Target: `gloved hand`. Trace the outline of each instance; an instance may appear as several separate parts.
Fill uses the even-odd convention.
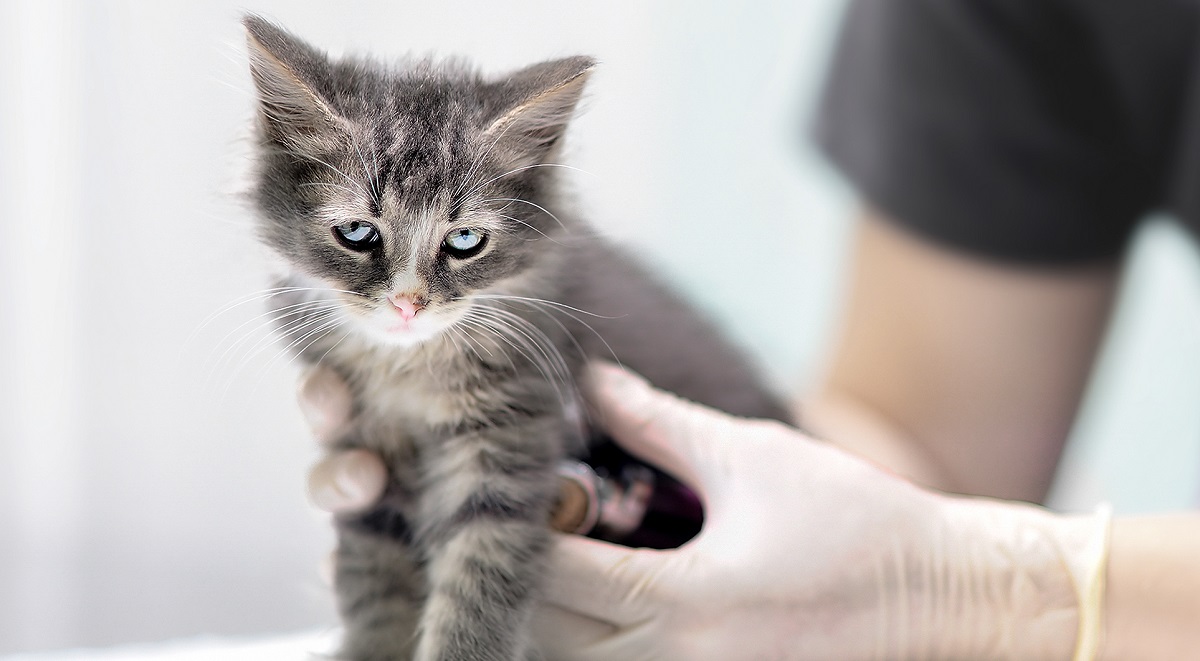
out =
[[[702,495],[706,511],[705,530],[682,548],[668,551],[634,550],[564,535],[557,545],[538,630],[543,647],[552,659],[729,661],[739,659],[1048,659],[1091,658],[1095,651],[1108,524],[1107,514],[1079,517],[1058,516],[1030,505],[948,496],[924,490],[829,445],[816,442],[779,423],[736,419],[654,390],[639,379],[606,366],[594,367],[591,388],[602,426],[631,453],[676,475]]]
[[[308,494],[314,505],[332,513],[352,512],[370,507],[380,498],[386,486],[387,472],[380,458],[371,452],[360,450],[350,450],[331,453],[322,458],[311,470],[308,477]],[[317,439],[325,445],[334,442],[345,425],[349,424],[352,410],[351,393],[337,374],[327,369],[314,369],[304,375],[300,382],[298,397],[300,407]]]

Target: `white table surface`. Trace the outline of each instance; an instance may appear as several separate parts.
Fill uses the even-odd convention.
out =
[[[20,654],[0,657],[0,661],[302,661],[330,659],[336,644],[336,632],[328,631],[271,635],[252,638],[224,638],[213,636],[205,636],[152,643],[145,643],[100,649],[80,649]]]

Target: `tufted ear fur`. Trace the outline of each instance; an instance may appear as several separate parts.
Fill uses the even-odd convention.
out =
[[[492,120],[484,135],[486,142],[495,144],[493,153],[507,160],[510,167],[519,167],[544,161],[563,134],[580,98],[587,79],[596,62],[591,57],[576,56],[537,64],[518,71],[506,78],[490,85]]]
[[[244,17],[243,24],[246,30],[251,74],[258,93],[260,124],[265,137],[288,147],[307,152],[318,148],[337,132],[338,118],[328,104],[316,90],[318,85],[328,74],[329,63],[325,55],[262,17],[250,14]]]

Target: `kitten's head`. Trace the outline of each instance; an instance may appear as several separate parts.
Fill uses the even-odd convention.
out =
[[[538,241],[553,236],[560,224],[540,203],[550,167],[541,167],[552,156],[579,98],[594,60],[576,57],[537,64],[497,80],[486,80],[465,65],[424,61],[388,66],[362,59],[334,60],[262,18],[245,17],[251,72],[258,93],[257,158],[253,196],[265,241],[300,273],[340,292],[340,303],[353,323],[381,342],[409,346],[435,336],[467,313],[471,295],[515,286],[533,273],[546,248]]]

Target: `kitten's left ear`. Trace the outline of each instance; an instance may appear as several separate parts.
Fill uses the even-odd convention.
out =
[[[483,136],[488,144],[495,143],[493,153],[507,158],[513,167],[541,162],[562,136],[580,98],[587,79],[596,64],[594,59],[583,55],[540,63],[521,70],[498,82],[491,84],[493,119]]]

